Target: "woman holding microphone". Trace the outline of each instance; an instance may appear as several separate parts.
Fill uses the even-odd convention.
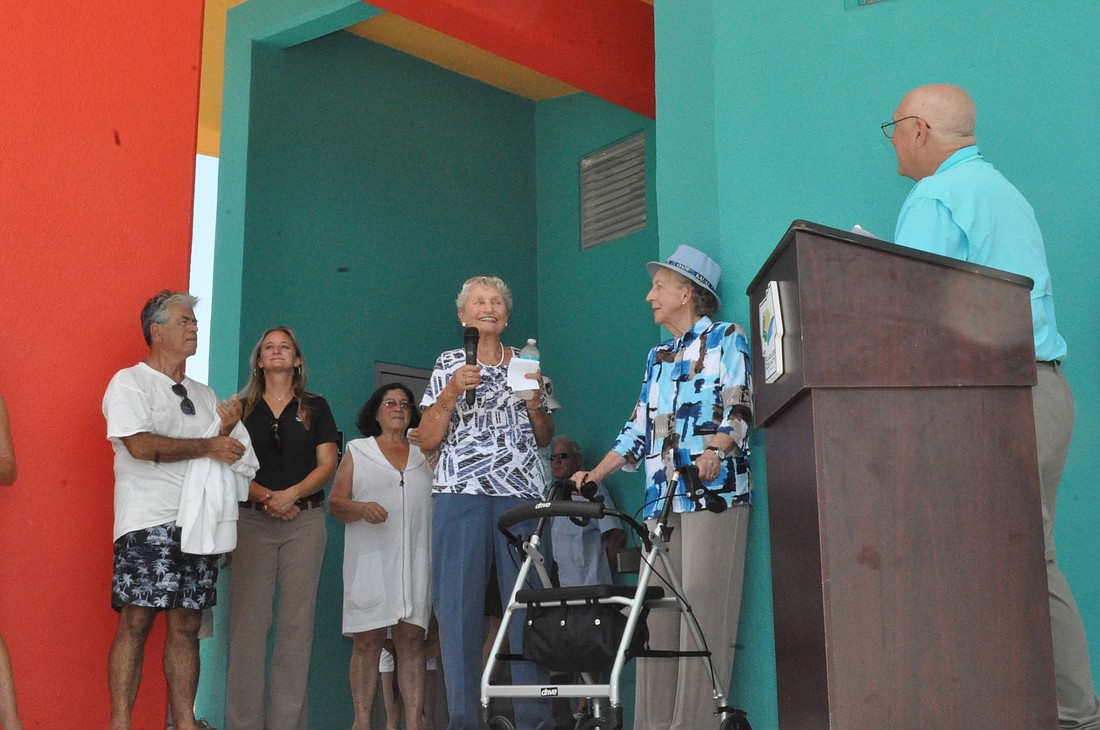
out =
[[[439,630],[450,720],[448,730],[474,730],[480,727],[480,683],[485,625],[484,600],[491,567],[495,565],[499,592],[506,601],[518,576],[518,560],[497,528],[498,518],[507,510],[539,499],[548,479],[538,448],[549,444],[555,427],[541,388],[525,399],[507,386],[508,364],[520,351],[501,342],[513,304],[508,286],[498,277],[476,276],[465,282],[456,300],[457,316],[463,327],[477,328],[476,364],[468,364],[464,350],[450,350],[439,355],[421,405],[426,409],[419,427],[420,447],[441,451],[434,479],[432,538],[432,593]],[[525,730],[553,727],[548,704],[533,700],[515,701],[516,727]],[[515,683],[548,683],[546,671],[521,661],[511,666]],[[517,652],[522,643],[522,618],[511,623],[510,646]],[[537,388],[541,372],[527,374]],[[544,555],[550,555],[549,545],[544,543]]]

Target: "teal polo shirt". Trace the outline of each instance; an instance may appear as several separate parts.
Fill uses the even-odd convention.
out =
[[[944,161],[934,174],[919,181],[910,192],[899,214],[895,234],[895,243],[1026,276],[1034,281],[1031,297],[1036,356],[1038,361],[1063,360],[1067,351],[1066,342],[1057,331],[1051,281],[1042,236],[1031,206],[1013,185],[983,158],[977,146],[967,146],[957,151]]]

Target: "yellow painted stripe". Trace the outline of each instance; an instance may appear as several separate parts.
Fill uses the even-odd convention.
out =
[[[452,71],[530,99],[556,98],[578,92],[576,88],[439,32],[392,14],[385,13],[349,27],[347,30],[362,37],[417,57]]]

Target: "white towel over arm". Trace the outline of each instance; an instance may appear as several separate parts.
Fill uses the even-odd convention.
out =
[[[246,453],[232,465],[206,457],[191,460],[188,465],[182,489],[179,512],[175,523],[181,527],[181,546],[183,552],[194,554],[219,554],[234,551],[237,541],[236,524],[239,514],[238,502],[247,500],[249,485],[259,469],[259,464],[246,429],[238,421],[230,435],[243,443]],[[208,438],[220,435],[221,419],[217,417],[203,436]]]

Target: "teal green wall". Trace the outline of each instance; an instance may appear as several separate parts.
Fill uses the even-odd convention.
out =
[[[539,338],[546,368],[566,405],[558,419],[561,428],[582,440],[596,458],[609,446],[637,396],[639,365],[658,334],[643,298],[649,285],[643,264],[656,256],[656,220],[646,230],[588,252],[579,251],[578,177],[579,157],[643,129],[648,134],[649,154],[653,159],[653,122],[585,94],[532,104],[347,35],[339,34],[288,50],[256,49],[253,59],[253,122],[242,311],[242,357],[266,325],[285,321],[301,333],[310,359],[311,383],[328,396],[346,433],[353,433],[351,418],[369,390],[375,358],[430,367],[449,330],[458,338],[452,300],[462,280],[475,272],[491,270],[510,282],[517,300],[509,328],[517,340],[527,333]],[[318,606],[318,647],[314,654],[314,677],[343,676],[347,642],[321,638],[338,634],[340,595],[339,525],[333,527]],[[343,719],[336,709],[348,703],[344,684],[314,681],[311,699],[326,723]],[[599,322],[579,333],[576,323],[590,319],[592,311],[606,314],[626,336],[608,337]],[[345,67],[345,62],[363,69],[362,75],[336,81],[325,76],[325,66]],[[314,117],[349,120],[316,134]],[[368,152],[331,141],[370,137]],[[640,505],[632,493],[618,492],[620,502],[634,510]],[[422,134],[409,134],[411,120],[429,120]],[[537,268],[535,261],[535,182],[537,178]],[[471,117],[483,115],[494,122],[469,126]],[[650,205],[655,209],[654,181],[650,172]],[[347,98],[371,101],[348,106]],[[309,116],[287,111],[310,108]],[[531,324],[537,303],[538,325]]]
[[[711,251],[723,266],[724,318],[749,324],[744,289],[793,218],[806,218],[845,229],[857,223],[887,238],[910,183],[896,176],[892,149],[878,129],[910,86],[946,80],[967,86],[979,105],[978,137],[985,153],[1031,200],[1046,236],[1061,329],[1070,344],[1069,372],[1078,402],[1077,430],[1060,496],[1058,535],[1061,562],[1073,585],[1092,639],[1094,669],[1100,666],[1100,586],[1091,557],[1100,547],[1095,526],[1100,494],[1090,488],[1090,467],[1100,461],[1098,395],[1100,275],[1076,253],[1091,242],[1089,219],[1100,206],[1096,120],[1100,118],[1100,49],[1090,36],[1100,24],[1100,6],[1091,0],[1058,3],[908,0],[751,3],[689,0],[655,4],[658,125],[584,95],[532,104],[342,34],[288,48],[377,12],[357,0],[251,0],[230,11],[215,280],[211,380],[219,392],[239,386],[244,357],[263,328],[280,320],[298,329],[310,360],[313,386],[328,395],[347,434],[357,405],[371,388],[371,368],[376,357],[426,365],[458,336],[451,302],[466,275],[490,269],[512,283],[518,304],[510,331],[516,340],[535,333],[560,396],[559,430],[579,437],[591,462],[602,454],[630,409],[645,351],[661,337],[642,300],[649,285],[642,264],[687,242]],[[576,158],[644,128],[650,165],[651,224],[645,231],[588,252],[578,251],[576,211]],[[755,435],[753,459],[759,488],[751,532],[733,702],[748,709],[756,727],[776,727],[764,439]],[[313,706],[334,710],[319,726],[350,717],[345,677],[348,646],[338,636],[339,526],[333,526],[315,653]],[[200,711],[220,725],[225,621],[219,613],[216,639],[205,643]],[[635,477],[620,474],[611,489],[629,508]],[[443,155],[437,169],[420,153]],[[330,133],[331,145],[314,145],[321,132]],[[489,162],[503,165],[504,172],[486,173]]]
[[[910,87],[939,81],[961,84],[973,94],[978,107],[978,139],[985,155],[1029,198],[1044,229],[1061,330],[1071,347],[1066,369],[1075,390],[1078,413],[1074,440],[1060,492],[1057,532],[1060,562],[1072,584],[1090,635],[1094,676],[1100,676],[1100,594],[1094,559],[1100,548],[1100,493],[1093,487],[1095,466],[1100,462],[1100,396],[1100,341],[1095,314],[1100,308],[1100,275],[1089,261],[1100,195],[1094,173],[1100,166],[1096,119],[1100,118],[1100,47],[1093,36],[1100,23],[1100,5],[1089,0],[1063,2],[890,0],[862,7],[853,0],[756,2],[687,0],[656,4],[658,198],[663,253],[670,250],[684,231],[715,235],[725,275],[726,317],[748,323],[747,300],[738,297],[793,219],[804,218],[845,229],[858,223],[886,239],[892,236],[896,214],[912,182],[898,177],[893,149],[878,129]],[[740,652],[735,669],[735,699],[748,708],[755,727],[775,727],[775,688],[768,571],[766,478],[762,478],[752,529]],[[718,216],[712,217],[710,199],[694,195],[695,180],[714,181]],[[761,448],[754,461],[757,477],[765,477]]]
[[[242,268],[245,246],[245,217],[249,178],[248,163],[251,138],[252,64],[254,50],[286,48],[323,36],[378,14],[378,10],[360,0],[249,0],[230,9],[227,14],[216,230],[209,371],[211,384],[219,393],[237,388],[241,332]],[[212,694],[207,699],[212,705],[216,698]],[[204,698],[205,686],[199,698]]]
[[[653,322],[651,310],[644,298],[650,286],[644,263],[658,257],[655,170],[655,122],[584,93],[558,99],[540,101],[536,108],[538,216],[539,334],[543,370],[553,379],[556,397],[563,407],[555,413],[556,432],[574,437],[582,447],[587,465],[593,466],[610,447],[637,400],[647,351],[665,336]],[[580,250],[579,189],[579,158],[639,132],[645,134],[647,167],[647,225],[644,230],[585,251]],[[620,473],[606,482],[617,507],[633,514],[641,508],[641,475]],[[627,727],[632,725],[633,662],[622,683]]]
[[[246,355],[263,329],[280,321],[297,329],[309,358],[311,387],[326,394],[346,435],[354,437],[353,416],[373,387],[373,364],[376,358],[429,368],[440,349],[458,341],[459,329],[452,302],[463,279],[488,270],[505,278],[517,292],[512,331],[537,333],[537,288],[535,275],[534,104],[343,33],[294,46],[376,12],[360,2],[324,4],[299,0],[252,0],[229,13],[226,92],[216,261],[213,381],[230,390],[243,382]],[[351,712],[346,676],[350,644],[339,633],[342,528],[330,520],[330,540],[319,597],[310,712],[315,727],[350,726]],[[224,609],[231,569],[224,577],[215,638],[204,643],[200,714],[222,725],[227,621]]]
[[[715,89],[717,80],[739,72],[719,63],[720,52],[729,42],[729,29],[715,22],[711,0],[684,0],[676,3],[655,3],[657,115],[657,188],[661,255],[669,255],[679,243],[689,243],[711,254],[722,267],[721,293],[724,304],[719,316],[750,329],[747,298],[743,293],[765,256],[752,253],[745,235],[773,236],[770,230],[728,229],[727,212],[740,206],[721,185],[728,172],[719,152],[724,136],[730,134],[730,121],[719,112]],[[761,432],[754,432],[749,445],[756,488],[746,556],[745,578],[729,705],[746,709],[755,728],[777,728],[774,646],[766,478]],[[773,231],[776,243],[786,224]],[[751,188],[755,181],[750,177],[744,181]]]
[[[231,8],[227,15],[223,98],[210,345],[210,384],[219,392],[230,392],[241,386],[240,367],[257,335],[242,331],[243,269],[246,247],[246,216],[249,185],[258,182],[249,172],[253,94],[253,55],[300,44],[333,32],[377,14],[378,10],[358,0],[251,0]],[[224,693],[227,662],[228,620],[226,610],[230,571],[224,571],[217,585],[223,601],[215,611],[214,636],[200,643],[202,670],[196,701],[196,714],[224,727]]]
[[[461,327],[455,315],[454,298],[464,279],[479,273],[499,274],[514,288],[516,302],[509,330],[517,337],[536,332],[534,104],[345,33],[339,33],[280,52],[258,48],[254,57],[253,137],[251,148],[242,323],[242,358],[265,326],[285,319],[325,354],[311,359],[311,375],[330,397],[347,427],[371,389],[375,359],[429,368],[442,348],[460,345]]]
[[[309,359],[310,387],[326,395],[347,438],[355,438],[354,416],[373,388],[373,367],[377,359],[430,369],[440,350],[460,345],[461,330],[453,302],[463,280],[479,272],[499,275],[513,287],[516,303],[508,328],[515,338],[537,335],[534,104],[343,32],[288,49],[256,49],[253,58],[253,98],[241,321],[241,353],[246,354],[266,326],[286,322],[300,334]],[[316,727],[350,726],[351,709],[346,680],[350,641],[340,637],[342,526],[330,518],[330,538],[319,592],[310,700],[311,717]]]
[[[655,182],[650,168],[649,203],[654,210],[647,230],[583,254],[578,250],[578,157],[645,129],[651,162],[654,157],[653,122],[583,94],[535,104],[342,32],[299,44],[249,43],[236,54],[248,78],[236,80],[242,97],[227,98],[227,134],[246,148],[223,153],[215,303],[239,296],[239,317],[214,322],[222,359],[211,375],[239,388],[247,374],[247,356],[262,331],[276,322],[296,329],[307,355],[311,388],[326,395],[347,438],[354,437],[353,417],[373,386],[373,362],[382,360],[429,368],[441,349],[456,345],[461,331],[452,304],[463,279],[477,273],[499,274],[512,286],[516,304],[508,330],[515,341],[538,336],[546,364],[566,405],[562,421],[598,455],[608,447],[636,396],[639,363],[657,335],[643,300],[647,286],[644,262],[656,256]],[[312,724],[320,728],[350,725],[351,709],[346,677],[350,643],[340,636],[342,527],[332,520],[318,603],[310,698]],[[229,569],[223,577],[217,636],[205,643],[199,714],[222,723]],[[292,0],[265,0],[268,11],[283,10],[282,34],[295,34],[293,16],[305,6]],[[626,337],[609,337],[601,322],[578,329],[597,310],[628,332]],[[232,19],[230,30],[256,37],[254,17]],[[582,346],[593,367],[578,359]],[[253,0],[241,8],[260,11]]]
[[[650,286],[644,263],[658,257],[655,175],[655,138],[653,121],[586,94],[538,102],[536,115],[538,211],[539,336],[544,370],[553,380],[562,409],[554,414],[557,431],[577,438],[590,465],[594,465],[610,447],[637,400],[647,350],[663,338],[644,299]],[[642,131],[646,137],[648,226],[643,230],[588,250],[580,250],[579,191],[579,158]],[[640,487],[640,479],[620,475],[610,482],[612,494],[633,510],[641,506],[639,489],[623,490],[626,486]]]

